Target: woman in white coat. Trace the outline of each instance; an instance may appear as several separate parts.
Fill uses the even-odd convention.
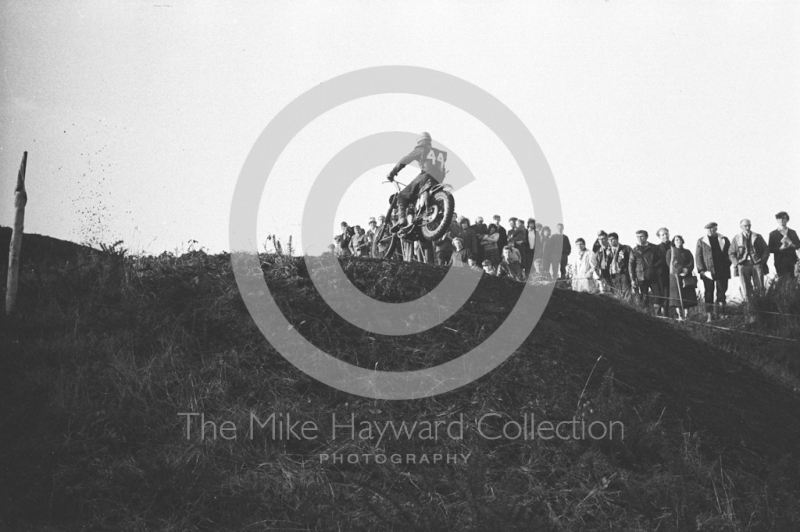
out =
[[[578,252],[574,254],[571,262],[572,282],[572,286],[573,290],[593,293],[597,291],[597,282],[594,277],[594,267],[592,263],[592,252],[586,248],[585,242],[582,238],[578,238],[575,242],[578,248]]]

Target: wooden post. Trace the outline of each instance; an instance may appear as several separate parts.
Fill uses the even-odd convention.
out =
[[[11,314],[15,306],[18,284],[18,279],[20,260],[20,255],[23,233],[25,208],[27,201],[27,194],[25,188],[25,179],[27,156],[27,150],[23,155],[15,191],[15,218],[9,252],[9,262],[5,308],[7,316]]]

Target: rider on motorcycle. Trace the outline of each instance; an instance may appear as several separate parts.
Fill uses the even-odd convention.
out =
[[[397,197],[397,205],[398,219],[392,228],[392,232],[396,232],[407,224],[407,207],[415,202],[421,190],[428,182],[433,181],[433,185],[441,183],[445,175],[445,165],[448,153],[431,147],[431,135],[427,132],[423,132],[417,139],[416,148],[400,160],[387,176],[388,181],[394,181],[395,177],[405,166],[414,161],[418,161],[421,171],[410,184],[400,191]]]

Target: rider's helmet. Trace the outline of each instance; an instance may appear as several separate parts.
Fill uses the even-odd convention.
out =
[[[416,144],[419,145],[423,143],[429,143],[432,141],[431,136],[428,132],[422,132],[418,138],[417,139]]]

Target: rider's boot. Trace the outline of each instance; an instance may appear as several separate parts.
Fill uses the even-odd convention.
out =
[[[398,206],[397,210],[398,218],[392,227],[391,230],[392,233],[396,233],[407,225],[407,212],[405,206]]]

